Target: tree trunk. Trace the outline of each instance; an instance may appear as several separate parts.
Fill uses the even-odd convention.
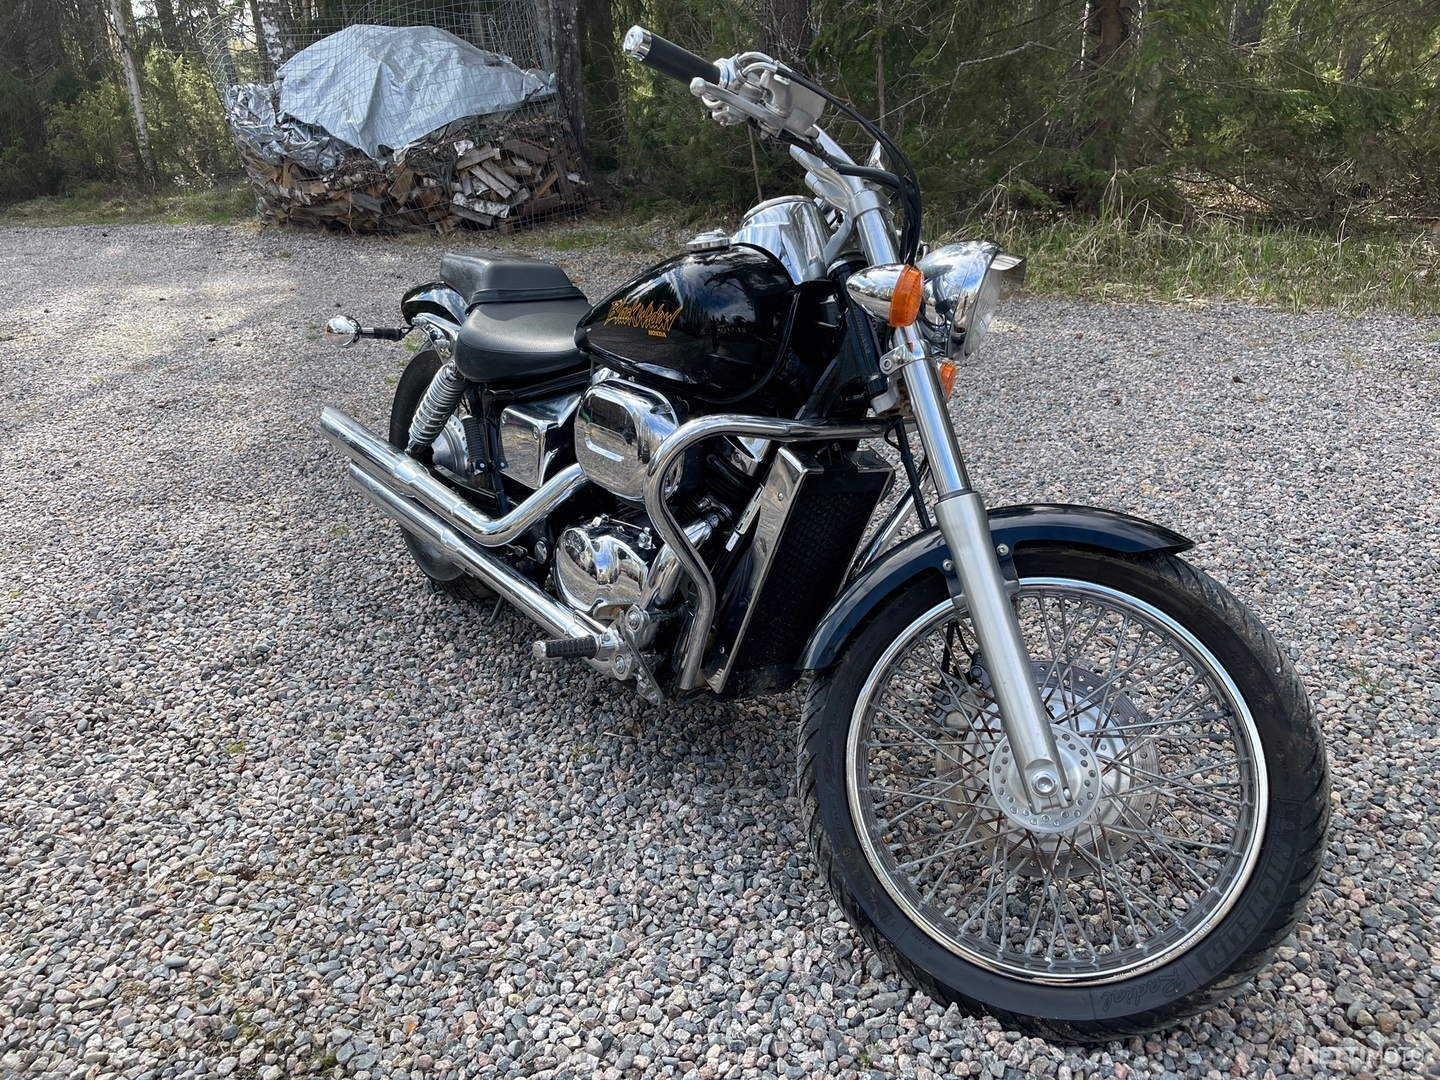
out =
[[[883,129],[885,121],[886,110],[885,105],[884,37],[883,0],[876,0],[876,71],[877,125]]]
[[[1266,4],[1265,0],[1234,0],[1229,31],[1229,41],[1234,46],[1257,46],[1261,41]]]
[[[280,67],[295,51],[293,30],[287,8],[278,0],[248,0],[256,31],[257,43],[266,80],[273,81]]]
[[[1366,49],[1362,41],[1352,41],[1347,42],[1342,48],[1340,62],[1342,83],[1349,85],[1355,84],[1359,76]]]
[[[228,19],[223,27],[220,21],[217,0],[202,0],[205,20],[198,36],[208,55],[220,63],[224,86],[219,89],[222,105],[226,100],[225,89],[239,85],[239,77],[230,43],[231,39]]]
[[[184,44],[178,27],[173,0],[155,0],[155,9],[160,26],[162,42],[167,49],[174,53],[180,53],[184,51]]]
[[[1090,17],[1089,26],[1090,36],[1097,41],[1091,57],[1094,67],[1104,67],[1117,52],[1129,35],[1129,11],[1122,0],[1094,0],[1089,6]]]
[[[763,31],[763,49],[777,59],[798,70],[804,71],[813,37],[813,30],[809,0],[761,0],[761,19]]]
[[[617,42],[610,0],[579,0],[578,14],[584,75],[591,89],[590,102],[594,107],[588,119],[590,128],[602,139],[614,140],[621,134],[623,127],[620,77],[616,65]]]
[[[137,145],[147,179],[153,187],[156,179],[147,123],[138,75],[131,49],[122,6],[122,0],[110,0],[110,25],[115,37],[132,109]]]
[[[550,44],[560,96],[570,122],[571,129],[582,149],[587,148],[587,132],[585,122],[583,88],[583,75],[581,63],[576,0],[548,0],[549,16]]]

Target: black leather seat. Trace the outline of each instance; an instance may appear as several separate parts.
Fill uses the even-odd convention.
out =
[[[575,328],[590,306],[583,293],[572,283],[561,268],[549,262],[488,254],[475,256],[444,255],[441,278],[467,300],[467,317],[457,338],[456,363],[463,376],[473,381],[494,384],[511,384],[582,369],[589,361],[575,344]]]

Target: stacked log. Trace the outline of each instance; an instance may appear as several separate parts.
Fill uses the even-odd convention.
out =
[[[237,140],[244,164],[257,193],[260,216],[278,223],[333,226],[356,232],[433,229],[444,236],[465,224],[508,231],[515,224],[583,210],[591,199],[582,157],[562,120],[544,115],[502,125],[482,126],[471,120],[458,121],[380,162],[357,150],[323,176],[292,160],[268,161]]]

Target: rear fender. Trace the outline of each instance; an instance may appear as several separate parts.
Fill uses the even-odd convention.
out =
[[[1017,549],[1027,544],[1056,543],[1082,546],[1123,554],[1150,552],[1181,552],[1194,547],[1194,542],[1162,526],[1111,510],[1063,504],[1031,504],[995,508],[988,512],[991,534],[1003,564],[1009,563]],[[804,671],[829,668],[852,635],[888,599],[924,575],[933,573],[949,579],[953,593],[958,591],[952,571],[947,571],[948,550],[938,530],[930,529],[891,550],[859,574],[829,608],[811,636],[797,666]]]

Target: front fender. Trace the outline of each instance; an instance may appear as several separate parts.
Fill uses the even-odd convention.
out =
[[[1011,553],[1025,544],[1062,543],[1127,554],[1155,551],[1178,553],[1194,547],[1194,542],[1158,524],[1110,510],[1075,505],[1033,504],[994,508],[987,513],[996,549],[1006,545]],[[830,667],[849,638],[885,600],[926,573],[944,574],[943,564],[948,558],[948,550],[938,530],[931,529],[892,549],[858,575],[826,611],[809,640],[797,667],[806,671]]]

